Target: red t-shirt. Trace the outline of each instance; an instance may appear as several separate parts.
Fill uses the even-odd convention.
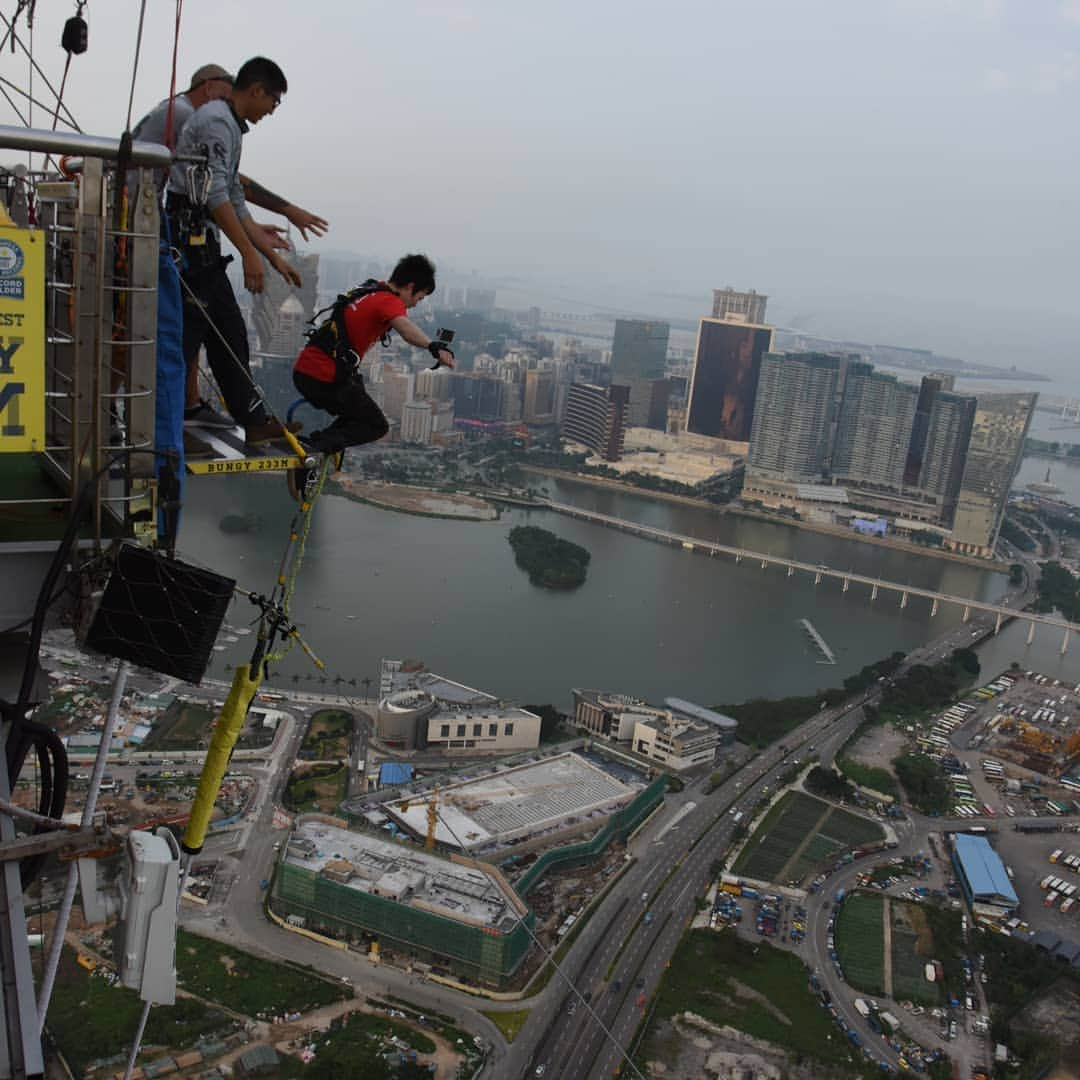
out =
[[[398,295],[388,290],[371,293],[356,300],[346,308],[344,319],[350,345],[357,355],[362,358],[370,347],[389,330],[391,321],[396,318],[407,314],[407,309]],[[336,373],[334,359],[316,346],[308,345],[301,352],[293,369],[321,381],[334,382]]]

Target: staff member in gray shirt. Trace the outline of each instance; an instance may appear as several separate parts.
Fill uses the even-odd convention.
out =
[[[186,167],[182,162],[172,167],[168,185],[167,208],[183,258],[182,275],[185,284],[183,346],[190,377],[201,347],[206,347],[208,361],[232,419],[245,429],[246,441],[253,445],[282,437],[282,425],[268,414],[251,376],[246,327],[225,269],[228,261],[221,256],[219,228],[240,252],[246,288],[257,294],[264,286],[264,269],[260,254],[290,283],[300,285],[300,275],[273,247],[263,229],[253,221],[246,205],[239,169],[243,133],[277,109],[288,83],[278,64],[259,56],[246,62],[237,73],[230,99],[212,101],[197,110],[182,128],[177,147],[177,155],[207,153],[211,176],[206,206],[210,220],[201,225],[200,208],[191,206],[186,193]]]
[[[172,99],[166,98],[137,123],[132,138],[174,147],[184,126],[199,108],[211,101],[228,98],[232,90],[234,78],[224,67],[211,63],[201,67],[193,74],[190,88]],[[239,174],[247,202],[283,216],[308,240],[308,231],[317,237],[323,236],[329,227],[327,221],[271,192],[249,177]],[[277,226],[262,224],[273,247],[283,250],[290,250],[289,242],[280,236],[282,230]],[[171,99],[173,103],[172,140],[167,142],[168,110]],[[162,170],[158,182],[163,188],[167,179],[167,172]]]

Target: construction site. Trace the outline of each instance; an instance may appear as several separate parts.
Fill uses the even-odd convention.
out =
[[[1080,755],[1080,685],[1067,685],[1035,672],[1013,671],[975,692],[977,697],[982,696],[993,703],[992,710],[978,710],[985,719],[968,743],[968,748],[992,751],[997,758],[1048,779],[1059,780],[1070,775]]]
[[[577,753],[570,752],[539,762],[501,770],[494,766],[489,774],[384,805],[382,809],[394,825],[415,838],[425,838],[442,848],[489,856],[546,844],[600,828],[608,816],[635,799],[642,789],[623,782]]]
[[[497,869],[460,856],[444,857],[362,833],[354,833],[321,820],[298,823],[278,866],[270,901],[271,910],[294,927],[366,947],[374,958],[387,949],[408,959],[490,986],[501,986],[514,975],[529,949],[530,938],[524,922],[531,927],[534,917]]]

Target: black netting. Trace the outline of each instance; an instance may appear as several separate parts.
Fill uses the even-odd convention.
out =
[[[87,648],[196,684],[200,683],[235,587],[234,580],[133,545],[123,545],[84,643]]]

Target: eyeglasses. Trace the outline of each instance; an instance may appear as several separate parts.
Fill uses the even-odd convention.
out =
[[[282,96],[280,93],[273,94],[272,92],[267,95],[271,100],[273,102],[271,111],[275,111],[277,107],[281,104]]]

